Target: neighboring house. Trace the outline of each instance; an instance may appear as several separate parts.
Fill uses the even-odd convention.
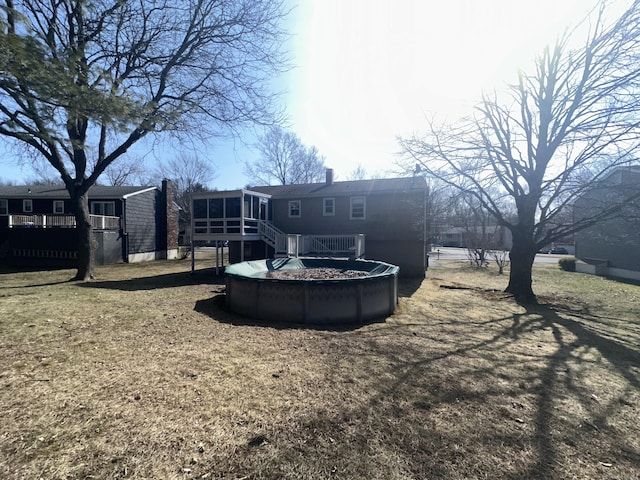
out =
[[[427,264],[426,227],[426,200],[427,184],[423,177],[398,178],[334,182],[332,170],[328,170],[325,183],[253,187],[241,190],[193,194],[193,240],[212,242],[229,241],[230,262],[279,256],[312,256],[361,257],[383,261],[400,266],[401,276],[424,277]]]
[[[576,270],[580,272],[640,280],[640,166],[618,168],[578,199],[574,205],[574,215],[576,219],[585,218],[600,210],[604,207],[618,204],[636,195],[634,200],[626,202],[620,214],[615,218],[601,222],[575,234],[575,254],[577,258]]]
[[[96,264],[108,264],[122,262],[134,262],[164,258],[176,258],[177,251],[178,210],[174,203],[171,182],[164,180],[162,189],[155,187],[125,186],[120,187],[94,186],[89,189],[88,202],[96,242],[95,257]],[[74,266],[78,254],[75,218],[70,209],[70,198],[64,186],[0,186],[0,263],[19,265]]]
[[[442,246],[465,248],[476,248],[483,247],[487,249],[500,250],[507,250],[511,249],[512,243],[512,238],[510,230],[502,226],[491,225],[485,226],[452,226],[445,229],[440,235]]]

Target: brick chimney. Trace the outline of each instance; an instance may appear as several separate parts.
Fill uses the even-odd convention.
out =
[[[329,168],[327,168],[326,171],[326,185],[328,186],[333,185],[334,181],[333,176],[333,169]]]
[[[162,246],[166,249],[167,258],[176,258],[178,246],[178,213],[173,202],[173,186],[171,181],[165,178],[162,182],[163,211],[164,221],[162,222],[163,232],[161,232],[164,241],[161,242]]]

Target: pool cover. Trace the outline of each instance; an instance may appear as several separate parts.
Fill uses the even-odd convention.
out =
[[[278,258],[272,259],[249,261],[239,263],[228,266],[225,270],[225,274],[238,277],[253,278],[266,278],[268,272],[292,270],[324,268],[328,268],[344,270],[355,270],[367,272],[367,277],[373,277],[391,275],[397,275],[399,271],[399,267],[387,263],[376,261],[352,259],[318,258]],[[288,281],[317,282],[326,280],[310,279],[298,279],[292,280],[286,279],[274,281]],[[359,278],[344,278],[339,281],[355,281]]]

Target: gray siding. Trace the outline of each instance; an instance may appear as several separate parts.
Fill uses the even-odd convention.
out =
[[[575,235],[576,257],[589,263],[595,260],[606,260],[609,267],[640,271],[640,214],[640,199],[625,205],[617,218],[599,223],[585,230],[579,232]],[[640,188],[640,174],[633,171],[617,171],[598,186],[575,202],[574,215],[578,218],[582,218],[592,215],[602,209],[616,204],[638,192]]]
[[[366,258],[383,261],[400,266],[401,276],[423,276],[426,268],[426,190],[414,190],[405,192],[377,192],[366,196],[366,212],[365,219],[350,219],[350,196],[327,197],[335,199],[335,216],[323,216],[323,197],[289,198],[273,198],[273,223],[285,233],[330,235],[335,234],[366,234],[365,242]],[[301,200],[301,218],[288,218],[289,200]]]
[[[286,233],[311,234],[352,234],[363,233],[377,240],[398,240],[403,239],[424,241],[426,224],[425,191],[395,193],[377,193],[366,196],[366,219],[350,219],[350,197],[335,197],[335,216],[323,216],[323,197],[273,199],[273,223]],[[301,217],[291,219],[288,215],[289,200],[301,200]]]
[[[155,189],[128,197],[125,201],[125,225],[124,230],[127,234],[128,254],[146,253],[156,251],[158,246],[158,229],[159,227],[156,212],[159,192]]]
[[[593,260],[606,260],[609,267],[640,271],[640,209],[636,209],[634,218],[626,217],[603,222],[588,229],[577,233],[575,237],[576,257],[591,264]]]
[[[23,200],[31,198],[33,209],[32,214],[50,214],[54,213],[53,207],[54,205],[54,201],[62,200],[64,203],[64,214],[71,214],[71,205],[70,200],[64,199],[51,199],[33,198],[26,195],[24,198],[17,199],[13,198],[8,200],[8,208],[10,214],[21,214],[25,213],[23,210]]]

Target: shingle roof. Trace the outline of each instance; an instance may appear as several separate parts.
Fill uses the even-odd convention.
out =
[[[385,178],[381,179],[365,180],[334,182],[333,184],[321,183],[289,185],[248,187],[249,190],[267,194],[277,197],[289,198],[294,197],[327,196],[356,195],[367,195],[372,193],[393,192],[405,192],[413,190],[423,190],[427,188],[426,181],[423,177],[405,177],[401,178]]]
[[[41,185],[19,185],[17,186],[0,186],[0,198],[27,198],[68,199],[69,195],[65,188],[61,186]],[[139,186],[92,186],[89,190],[89,196],[92,199],[107,198],[118,198],[155,187]]]

